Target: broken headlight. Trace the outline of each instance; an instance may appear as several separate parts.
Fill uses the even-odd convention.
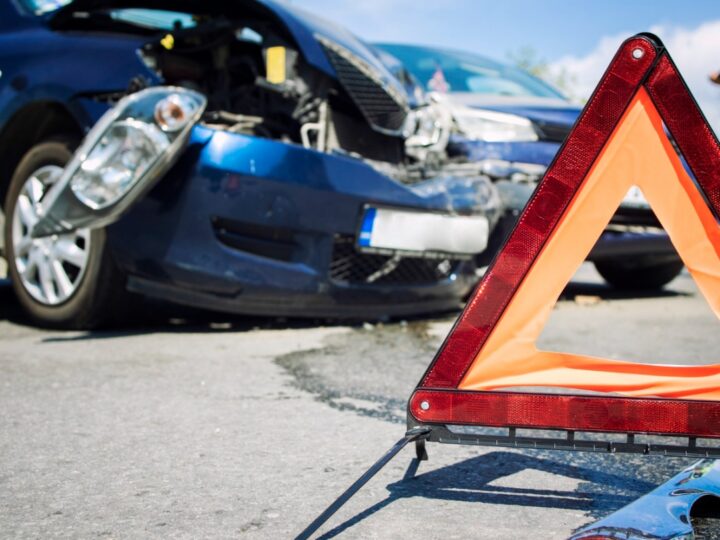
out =
[[[97,138],[69,182],[74,194],[79,200],[92,209],[103,209],[117,202],[150,171],[155,163],[161,160],[175,140],[183,134],[183,128],[191,127],[191,122],[204,107],[205,98],[199,94],[185,89],[152,88],[130,96],[133,101],[123,108],[120,102],[114,111],[118,113]]]
[[[452,125],[452,116],[449,109],[442,103],[432,102],[427,105],[413,110],[408,114],[405,125],[405,146],[408,154],[420,161],[425,161],[430,153],[439,153],[445,151],[448,141]]]
[[[154,162],[169,146],[169,140],[156,126],[132,119],[128,119],[112,124],[84,161],[70,183],[73,192],[77,198],[89,207],[95,209],[105,208],[117,201],[141,178]]]
[[[125,97],[112,109],[106,113],[90,131],[57,182],[46,195],[39,210],[40,218],[32,231],[33,236],[46,236],[85,227],[97,228],[115,221],[166,172],[175,161],[187,142],[193,125],[199,120],[206,106],[206,99],[202,94],[180,87],[152,87]]]

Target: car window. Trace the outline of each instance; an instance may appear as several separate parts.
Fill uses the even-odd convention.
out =
[[[55,11],[66,5],[70,4],[73,0],[22,0],[20,3],[26,10],[36,15],[41,15]]]
[[[178,28],[189,28],[197,26],[198,21],[193,15],[186,13],[162,10],[138,9],[119,9],[110,11],[110,15],[113,19],[140,26],[147,28],[165,30],[174,30]],[[248,27],[241,27],[236,32],[235,36],[238,41],[245,41],[260,44],[263,40],[263,36],[252,28]]]
[[[117,9],[110,11],[110,16],[114,19],[144,27],[165,30],[172,30],[178,28],[188,28],[197,25],[192,15],[185,13],[162,10],[138,9]]]
[[[427,90],[441,92],[470,92],[494,95],[563,98],[561,93],[546,83],[522,70],[469,53],[424,47],[380,44],[378,46],[398,58],[413,75]]]

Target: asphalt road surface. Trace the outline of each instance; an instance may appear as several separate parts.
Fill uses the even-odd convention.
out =
[[[456,315],[378,325],[336,326],[299,321],[255,320],[206,315],[181,318],[172,312],[157,313],[126,329],[100,333],[45,331],[27,325],[7,283],[0,282],[0,537],[7,538],[292,538],[404,433],[404,404]],[[406,478],[413,451],[405,450],[320,531],[322,538],[562,538],[644,494],[689,463],[686,459],[429,445],[430,461],[422,463],[413,478]],[[659,295],[618,294],[602,285],[590,267],[583,267],[557,306],[540,344],[547,348],[637,360],[682,363],[720,362],[720,336],[716,319],[686,274]]]

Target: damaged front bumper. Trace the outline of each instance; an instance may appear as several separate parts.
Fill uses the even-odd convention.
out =
[[[362,249],[360,240],[363,218],[368,207],[441,215],[473,216],[487,216],[477,205],[478,201],[458,188],[428,192],[397,183],[356,158],[327,154],[272,140],[197,127],[185,153],[162,181],[121,220],[106,230],[118,263],[130,276],[128,287],[135,292],[193,306],[242,314],[355,318],[407,315],[457,309],[475,283],[475,263],[462,253],[392,250],[388,253]],[[450,180],[438,178],[429,182],[444,185]]]
[[[94,157],[95,148],[109,145],[105,139],[114,124],[138,117],[138,94],[133,94],[130,108],[125,98],[94,128],[66,170],[56,192],[43,203],[44,215],[35,228],[35,235],[51,235],[82,227],[105,227],[108,246],[117,265],[128,275],[127,288],[139,293],[197,307],[245,314],[360,317],[397,316],[456,309],[476,282],[474,256],[486,246],[488,235],[500,212],[498,194],[488,178],[443,174],[415,185],[405,185],[386,176],[358,157],[322,152],[270,139],[213,129],[197,121],[205,102],[198,101],[198,108],[158,158],[138,170],[119,197],[105,205],[87,203],[78,188],[87,185],[75,180],[87,172],[103,171],[102,161]],[[145,122],[155,122],[156,105],[180,90],[165,88],[141,109]],[[369,242],[360,239],[371,208],[384,212],[385,223],[373,224]],[[405,232],[391,233],[393,217],[405,218]],[[453,228],[455,235],[436,234],[439,226]],[[116,159],[121,146],[107,158]]]

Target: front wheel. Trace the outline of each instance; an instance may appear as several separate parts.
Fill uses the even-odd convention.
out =
[[[619,289],[627,290],[631,289],[650,290],[662,288],[680,274],[684,265],[680,260],[651,261],[628,261],[605,260],[594,262],[595,266],[600,275],[610,284]]]
[[[92,328],[111,322],[125,305],[124,279],[107,252],[105,230],[80,229],[71,233],[32,239],[30,232],[38,217],[37,209],[48,190],[59,178],[64,166],[71,158],[76,141],[68,136],[36,144],[21,160],[10,182],[5,204],[5,223],[4,238],[9,275],[19,302],[36,323],[46,326],[80,329]]]

